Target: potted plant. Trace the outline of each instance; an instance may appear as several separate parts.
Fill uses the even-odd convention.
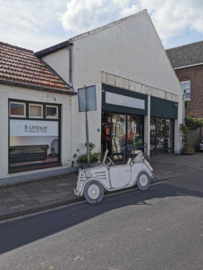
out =
[[[185,125],[186,124],[181,124],[180,127],[181,132],[182,132],[183,142],[184,146],[183,144],[183,154],[191,155],[194,154],[194,150],[192,146],[192,141],[190,139],[190,132],[191,134],[190,128]]]
[[[92,150],[96,147],[93,143],[89,143],[89,150],[90,166],[88,167],[95,167],[100,159],[100,151],[96,152],[93,153]],[[82,164],[82,168],[84,169],[87,168],[87,153],[85,154],[81,154],[79,149],[76,151],[79,152],[79,155],[76,154],[72,157],[75,158],[77,157],[77,162]],[[84,145],[87,147],[87,144]],[[74,164],[74,161],[71,163]]]

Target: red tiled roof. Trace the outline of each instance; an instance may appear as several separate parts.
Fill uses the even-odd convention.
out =
[[[50,69],[44,64],[35,56],[33,51],[21,48],[4,43],[0,42],[0,79],[7,81],[30,85],[37,86],[59,90],[64,90],[71,91],[66,83]]]

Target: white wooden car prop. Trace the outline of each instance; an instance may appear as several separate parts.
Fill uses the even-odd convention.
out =
[[[103,161],[101,165],[93,168],[83,169],[84,170],[79,169],[78,178],[76,189],[74,189],[75,195],[80,196],[84,196],[87,201],[91,204],[99,202],[102,200],[104,193],[104,188],[108,191],[112,191],[127,188],[137,184],[140,190],[147,190],[150,184],[150,181],[153,176],[152,172],[153,170],[148,161],[144,157],[142,153],[139,153],[133,160],[129,157],[127,164],[119,165],[115,165],[109,157],[107,158],[108,150],[105,153]],[[105,165],[105,161],[108,159],[109,163]]]

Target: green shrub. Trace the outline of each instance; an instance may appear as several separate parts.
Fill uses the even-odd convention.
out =
[[[93,143],[89,143],[89,151],[90,163],[94,163],[98,161],[100,158],[100,151],[92,153],[92,150],[96,147]],[[74,154],[73,158],[78,158],[77,161],[79,163],[87,163],[87,154],[80,154],[80,150],[78,149],[77,148],[77,152],[79,152],[79,156],[76,154]],[[74,164],[74,162],[72,162],[72,167]],[[85,145],[87,148],[87,143]]]
[[[192,141],[190,139],[190,132],[191,134],[190,128],[183,124],[181,124],[180,127],[181,132],[182,132],[181,136],[183,137],[183,144],[184,142],[183,148],[184,150],[188,149],[192,149]]]
[[[188,108],[189,106],[189,101],[187,100],[185,100],[185,108]]]
[[[197,128],[201,128],[203,125],[203,120],[201,119],[199,119],[191,117],[187,117],[186,119],[185,117],[185,124],[188,128],[192,130],[196,130]]]

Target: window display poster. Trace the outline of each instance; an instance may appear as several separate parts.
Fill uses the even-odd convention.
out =
[[[46,121],[28,120],[10,119],[10,136],[9,155],[10,167],[20,166],[59,161],[59,142],[58,121]]]

